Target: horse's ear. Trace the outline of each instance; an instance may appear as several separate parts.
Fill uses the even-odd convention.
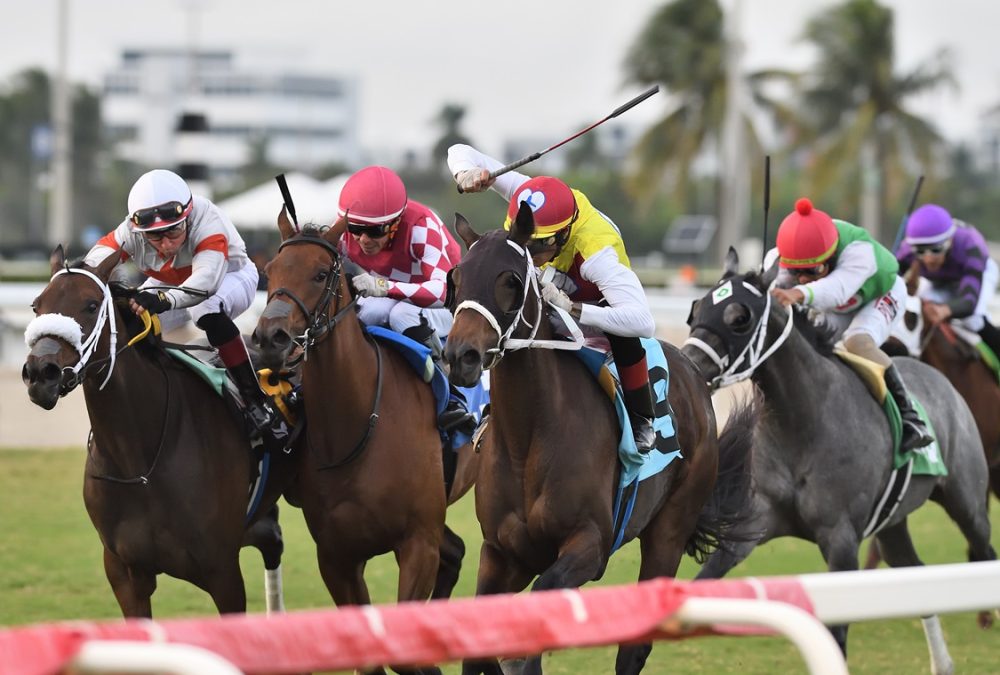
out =
[[[330,243],[336,246],[346,231],[347,227],[347,212],[345,215],[340,217],[323,233],[323,237]]]
[[[730,246],[724,260],[724,268],[723,279],[729,278],[738,274],[739,260],[738,254],[734,247]]]
[[[286,207],[283,205],[277,217],[277,225],[282,237],[282,241],[286,240],[295,234],[295,228],[288,216]]]
[[[112,272],[122,260],[120,253],[116,252],[108,256],[99,264],[91,270],[93,274],[106,283],[109,281]]]
[[[65,266],[65,253],[62,244],[59,244],[52,252],[49,259],[50,263],[51,273],[53,275]]]
[[[472,227],[466,218],[461,214],[456,211],[454,221],[454,228],[456,232],[465,244],[468,250],[482,237]]]
[[[525,246],[531,238],[535,230],[535,225],[533,212],[527,201],[522,201],[519,207],[517,215],[511,229],[511,236],[513,240],[521,246]]]

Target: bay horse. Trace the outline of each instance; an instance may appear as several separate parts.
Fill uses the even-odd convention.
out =
[[[299,366],[305,422],[304,440],[296,490],[308,528],[317,545],[318,562],[323,580],[337,606],[371,603],[363,574],[367,561],[377,555],[393,551],[399,567],[398,600],[403,601],[448,597],[457,581],[464,550],[464,542],[445,525],[446,504],[467,492],[476,473],[468,464],[479,462],[467,444],[459,452],[461,465],[450,495],[445,494],[442,448],[432,390],[396,350],[372,340],[359,318],[348,283],[345,260],[337,249],[344,221],[323,232],[309,225],[297,233],[282,210],[278,225],[283,240],[276,256],[267,264],[268,302],[252,335],[264,365],[281,367],[301,341],[304,354]],[[439,673],[437,667],[418,672]]]
[[[738,274],[738,255],[730,248],[722,279],[692,307],[690,336],[682,348],[714,386],[750,378],[765,404],[754,434],[752,472],[755,488],[752,514],[743,526],[748,538],[710,556],[697,578],[720,578],[750,554],[757,545],[778,537],[793,536],[817,543],[830,571],[857,570],[859,547],[893,470],[892,437],[886,413],[853,370],[833,354],[832,336],[813,325],[802,307],[783,309],[768,294],[777,267],[762,275],[756,272]],[[969,561],[995,560],[985,499],[987,472],[981,444],[969,407],[941,373],[911,358],[895,358],[910,391],[928,413],[948,476],[912,475],[893,514],[874,535],[890,566],[921,566],[907,528],[907,515],[930,498],[941,504],[969,542]],[[935,672],[946,672],[951,665],[937,616],[923,618]],[[847,626],[834,626],[830,629],[846,654]]]
[[[609,398],[580,359],[559,349],[517,348],[529,343],[542,348],[555,337],[547,306],[543,306],[537,282],[538,273],[526,248],[535,226],[529,205],[523,203],[509,234],[498,229],[479,236],[462,216],[456,215],[455,227],[469,251],[451,274],[456,316],[444,351],[453,383],[466,387],[478,380],[483,368],[491,368],[491,408],[476,485],[476,511],[483,535],[476,595],[519,592],[535,579],[531,590],[575,588],[602,576],[615,546],[615,495],[621,470],[618,455],[620,425]],[[685,552],[695,555],[709,551],[726,537],[727,515],[735,516],[749,499],[749,481],[745,471],[753,414],[749,407],[736,413],[720,440],[709,390],[691,362],[674,347],[660,342],[669,366],[669,402],[675,414],[683,457],[642,481],[621,542],[639,538],[641,546],[640,580],[674,575]],[[640,673],[652,648],[650,644],[621,645],[616,661],[616,674]],[[464,662],[462,673],[502,673],[497,660]],[[524,673],[541,673],[541,655],[526,659]]]
[[[226,404],[197,374],[156,347],[140,342],[126,347],[127,336],[117,328],[136,322],[126,305],[123,314],[114,299],[108,281],[119,257],[111,256],[97,268],[67,265],[60,245],[51,258],[53,278],[32,304],[38,321],[45,321],[21,371],[31,401],[50,411],[62,396],[81,384],[92,428],[84,474],[83,495],[87,512],[101,539],[105,572],[124,617],[151,617],[157,575],[163,573],[190,582],[208,593],[221,614],[246,610],[245,588],[238,558],[242,544],[258,547],[264,556],[269,610],[280,608],[280,560],[283,547],[275,503],[283,480],[290,478],[291,469],[281,462],[272,462],[272,476],[252,524],[245,523],[252,463],[250,440]]]

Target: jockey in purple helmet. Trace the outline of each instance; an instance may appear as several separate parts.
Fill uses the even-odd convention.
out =
[[[952,217],[946,209],[934,204],[925,204],[915,211],[908,220],[905,239],[897,254],[901,269],[908,270],[907,277],[918,275],[930,280],[930,286],[919,293],[924,301],[924,319],[934,324],[950,320],[980,335],[993,352],[1000,355],[1000,333],[987,318],[988,306],[994,296],[998,279],[998,267],[991,258],[984,237],[974,227]]]

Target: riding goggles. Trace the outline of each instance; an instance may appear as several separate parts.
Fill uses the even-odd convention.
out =
[[[549,250],[554,247],[562,247],[566,242],[569,235],[569,228],[568,226],[547,237],[528,240],[527,247],[530,254],[534,255]]]
[[[826,267],[825,264],[821,264],[812,267],[796,268],[792,270],[795,277],[802,276],[812,278],[817,278],[823,273]]]
[[[182,237],[186,230],[186,221],[182,221],[172,227],[142,233],[148,241],[159,241],[166,239],[173,241]]]
[[[929,254],[937,255],[943,253],[947,250],[947,244],[943,242],[941,243],[914,246],[913,250],[916,256],[921,256]]]
[[[190,213],[193,204],[190,200],[186,205],[176,201],[172,201],[151,207],[137,210],[130,216],[130,220],[136,228],[143,230],[155,227],[160,230],[165,226],[175,224],[184,218]]]
[[[358,224],[349,222],[346,227],[351,234],[359,237],[367,234],[369,238],[376,239],[381,238],[389,234],[395,226],[397,221],[395,220],[378,225]]]

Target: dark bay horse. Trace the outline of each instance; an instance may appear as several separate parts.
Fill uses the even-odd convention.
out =
[[[755,487],[753,514],[744,525],[750,539],[709,557],[698,578],[721,578],[760,544],[776,537],[793,536],[817,543],[830,571],[857,570],[859,545],[892,472],[892,442],[889,424],[882,408],[856,374],[832,353],[831,338],[811,323],[804,311],[781,308],[767,292],[775,269],[763,278],[755,272],[739,275],[737,255],[731,248],[722,280],[693,306],[689,322],[692,334],[682,349],[697,365],[708,382],[724,384],[749,377],[764,399],[764,409],[755,432],[752,471]],[[981,444],[968,406],[940,372],[908,357],[895,359],[911,393],[924,405],[934,429],[948,476],[912,475],[896,511],[874,536],[891,567],[921,565],[907,529],[907,516],[929,498],[941,504],[969,542],[969,561],[995,560],[985,499],[987,472]],[[950,664],[937,616],[923,619],[936,672],[944,672]],[[846,651],[847,626],[830,629]]]
[[[187,367],[179,364],[161,350],[141,343],[126,348],[125,317],[114,301],[107,281],[119,257],[112,256],[98,268],[66,267],[61,246],[52,256],[53,279],[33,303],[39,330],[22,372],[32,402],[51,410],[62,396],[82,384],[92,429],[85,468],[83,496],[86,508],[103,544],[105,572],[125,617],[150,617],[156,575],[162,573],[191,582],[208,593],[221,613],[246,611],[246,594],[239,563],[240,545],[252,545],[261,549],[272,582],[280,581],[281,539],[274,506],[283,477],[291,471],[272,462],[273,478],[257,512],[265,515],[248,529],[245,519],[252,462],[247,436],[220,396]],[[268,590],[269,609],[274,589]]]
[[[484,367],[491,367],[491,410],[476,487],[476,510],[483,534],[476,595],[521,591],[534,579],[533,590],[577,587],[602,576],[614,547],[614,501],[621,466],[617,454],[620,426],[607,396],[577,356],[553,349],[515,348],[518,340],[532,341],[539,348],[554,337],[549,315],[538,294],[537,272],[525,247],[534,229],[533,214],[524,204],[510,233],[498,229],[479,237],[460,215],[455,228],[470,250],[451,274],[457,310],[445,351],[452,381],[465,387],[476,381]],[[624,533],[624,540],[641,539],[640,580],[674,575],[685,551],[695,554],[709,550],[726,534],[724,513],[732,515],[750,500],[745,466],[753,415],[749,407],[735,414],[720,440],[709,391],[691,362],[674,347],[661,343],[669,365],[669,400],[676,417],[683,458],[641,482],[633,513]],[[650,644],[620,646],[616,663],[616,673],[639,673],[652,649]],[[487,662],[465,662],[462,673],[501,673],[496,660]],[[541,673],[541,656],[527,659],[523,672]]]
[[[277,254],[267,267],[269,300],[253,335],[264,365],[281,366],[300,340],[305,351],[300,368],[306,427],[296,491],[309,529],[316,542],[321,575],[336,605],[368,604],[371,600],[363,575],[367,560],[392,550],[399,565],[399,601],[449,597],[458,577],[465,544],[445,524],[446,505],[468,490],[474,472],[462,467],[450,495],[445,494],[441,439],[438,431],[432,391],[398,352],[371,339],[358,317],[337,243],[343,228],[337,225],[324,233],[308,226],[298,234],[282,212],[279,225],[283,241]],[[479,461],[467,445],[459,451],[463,464]]]
[[[909,333],[901,340],[895,337],[889,340],[895,344],[894,354],[910,354],[942,372],[966,401],[975,419],[990,470],[990,483],[994,495],[1000,498],[1000,385],[994,372],[983,360],[978,349],[960,336],[950,323],[931,324],[923,320],[922,303],[919,297],[912,295],[908,297],[904,326],[899,332]],[[914,349],[909,349],[907,345],[913,345]],[[887,353],[892,348],[886,347]]]

